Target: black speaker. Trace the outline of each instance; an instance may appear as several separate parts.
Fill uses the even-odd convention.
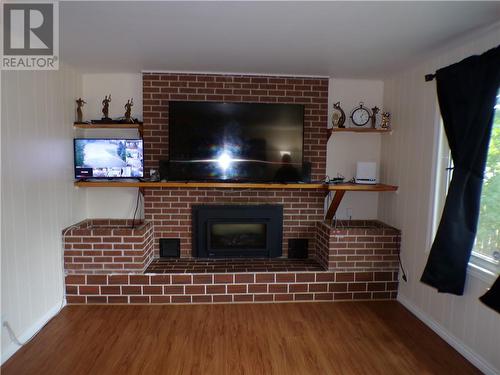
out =
[[[307,161],[304,161],[302,165],[302,181],[306,183],[310,183],[311,181],[311,171],[312,167],[311,162]]]
[[[161,238],[159,241],[160,253],[160,257],[163,258],[179,258],[180,256],[180,239],[178,238]]]
[[[288,242],[288,258],[299,259],[306,259],[308,256],[308,239],[289,239]]]
[[[159,163],[159,170],[160,180],[166,180],[168,181],[170,174],[170,165],[169,160],[160,160]]]

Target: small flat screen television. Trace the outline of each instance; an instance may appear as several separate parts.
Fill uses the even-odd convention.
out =
[[[93,178],[91,179],[132,178],[143,178],[143,141],[140,139],[85,139],[79,138],[74,140],[74,164],[75,178],[80,179]]]
[[[227,103],[219,102],[198,102],[170,101],[169,106],[169,147],[168,180],[204,180],[280,182],[302,181],[304,106],[294,104]]]

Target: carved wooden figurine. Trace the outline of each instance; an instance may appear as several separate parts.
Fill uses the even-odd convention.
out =
[[[391,117],[391,114],[388,112],[383,112],[382,115],[381,124],[381,128],[386,129],[390,129],[391,127],[390,121]]]
[[[82,109],[84,105],[86,102],[82,99],[80,98],[76,100],[77,106],[77,110],[76,108],[77,114],[77,118],[76,122],[78,123],[82,123],[83,121],[83,116]]]
[[[134,121],[131,117],[131,109],[133,105],[133,98],[129,100],[128,100],[124,107],[125,107],[126,111],[124,116],[127,123],[133,123]]]
[[[102,112],[104,117],[101,119],[106,120],[111,120],[109,117],[109,104],[111,101],[111,94],[108,95],[110,96],[105,96],[104,100],[102,101],[103,109],[102,107]]]
[[[371,126],[374,130],[376,128],[377,116],[380,110],[377,106],[376,106],[371,109],[372,111],[371,122]]]
[[[346,128],[344,124],[346,119],[345,113],[341,107],[339,102],[335,103],[334,102],[333,108],[332,123],[333,127],[344,128]]]

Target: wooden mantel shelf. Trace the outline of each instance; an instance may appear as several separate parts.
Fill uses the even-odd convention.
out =
[[[128,187],[151,188],[220,188],[224,189],[231,188],[238,188],[247,189],[251,188],[260,189],[323,189],[328,186],[325,184],[292,183],[288,184],[270,183],[246,183],[224,182],[123,182],[116,180],[118,181],[79,181],[75,182],[75,186],[84,187]]]
[[[327,220],[333,219],[343,197],[345,193],[349,191],[356,192],[386,192],[395,191],[399,188],[393,185],[379,184],[366,185],[349,183],[337,184],[292,183],[288,184],[270,183],[249,183],[217,182],[131,182],[109,181],[91,181],[76,181],[74,186],[81,187],[134,187],[142,189],[149,188],[213,188],[228,189],[232,188],[249,189],[299,189],[318,190],[323,191],[327,194],[331,192],[335,192],[334,196],[326,213],[325,218]]]
[[[126,187],[149,188],[220,188],[225,189],[229,188],[256,189],[304,189],[330,191],[369,191],[373,192],[388,191],[393,191],[397,190],[397,186],[381,184],[366,185],[349,183],[337,184],[305,183],[291,183],[287,184],[275,183],[246,183],[224,182],[132,182],[110,181],[77,181],[73,184],[78,187]]]

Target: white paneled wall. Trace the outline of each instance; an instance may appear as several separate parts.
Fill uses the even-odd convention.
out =
[[[479,54],[500,44],[500,26],[493,28],[464,42],[461,47],[454,47],[447,51],[442,51],[434,58],[385,81],[384,90],[384,105],[393,115],[393,136],[382,138],[382,181],[400,186],[399,192],[395,194],[381,194],[379,201],[379,216],[381,220],[402,229],[402,259],[408,274],[408,282],[399,284],[399,300],[445,338],[485,373],[500,373],[500,315],[482,304],[477,298],[494,282],[469,274],[464,296],[453,296],[439,293],[419,281],[428,256],[434,182],[434,172],[436,161],[436,138],[439,121],[435,82],[425,83],[424,75],[444,66],[457,62],[473,54]]]
[[[98,73],[94,74],[83,74],[82,79],[82,97],[87,103],[84,107],[83,111],[85,120],[99,119],[103,116],[102,112],[102,101],[105,95],[111,94],[112,98],[109,109],[109,116],[113,118],[123,117],[125,112],[124,106],[128,99],[133,98],[134,105],[132,108],[132,117],[142,120],[143,116],[142,77],[142,73]]]
[[[134,102],[132,116],[142,120],[143,116],[142,91],[142,73],[110,73],[105,74],[82,74],[82,97],[87,103],[84,108],[84,120],[98,119],[102,117],[101,111],[102,107],[101,102],[105,95],[111,94],[112,98],[110,105],[110,116],[114,118],[122,117],[124,113],[124,105],[129,98],[133,98]],[[87,189],[87,212],[88,218],[111,218],[124,219],[133,217],[135,209],[138,189],[134,188],[93,188]],[[121,129],[93,129],[78,133],[78,137],[99,138],[139,138],[137,130]],[[143,217],[142,210],[138,210],[137,217]]]
[[[7,320],[20,339],[24,339],[55,312],[61,303],[63,291],[61,255],[61,229],[85,218],[86,200],[85,191],[73,188],[73,140],[74,101],[81,93],[81,76],[67,67],[61,67],[60,71],[2,71],[1,172],[1,307],[2,321]],[[9,340],[6,330],[2,327],[2,362],[19,348]]]
[[[390,136],[373,133],[362,134],[358,133],[334,133],[329,139],[327,147],[327,174],[332,178],[341,173],[348,181],[356,174],[356,161],[371,161],[380,162],[381,144],[381,137]],[[382,109],[383,99],[383,82],[376,80],[344,79],[330,78],[329,83],[329,121],[331,121],[333,103],[340,101],[347,118],[353,108],[359,106],[360,101],[363,101],[365,106],[372,108],[376,106]],[[377,219],[379,193],[366,192],[362,193],[356,192],[348,192],[344,197],[337,211],[337,219],[348,219],[350,215],[354,219]],[[349,126],[349,119],[346,119],[346,126]]]

